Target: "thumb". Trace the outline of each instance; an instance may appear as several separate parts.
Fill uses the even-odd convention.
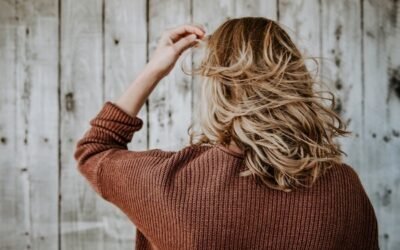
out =
[[[193,46],[195,41],[197,37],[195,34],[190,34],[180,39],[175,43],[172,45],[174,46],[176,51],[180,54],[187,49],[192,46]]]

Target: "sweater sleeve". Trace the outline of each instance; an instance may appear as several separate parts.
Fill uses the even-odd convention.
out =
[[[101,110],[95,118],[90,121],[91,127],[78,142],[74,156],[77,161],[78,169],[97,193],[106,200],[116,205],[125,212],[137,212],[144,203],[143,199],[145,192],[151,192],[150,186],[158,181],[150,178],[157,178],[154,172],[157,166],[168,160],[176,152],[170,151],[163,151],[159,149],[155,149],[143,151],[131,151],[127,149],[127,144],[132,140],[134,133],[142,128],[144,122],[138,117],[133,117],[129,115],[117,106],[110,102],[106,102]],[[126,200],[136,200],[138,204],[132,205]],[[134,222],[141,223],[135,218],[133,218]]]
[[[350,202],[351,205],[349,210],[349,214],[347,219],[351,226],[348,227],[347,238],[347,244],[349,244],[349,249],[368,249],[375,250],[379,249],[378,224],[374,208],[368,195],[363,186],[360,178],[355,170],[350,167],[346,168],[350,170],[351,182],[352,184],[351,197],[353,197]]]

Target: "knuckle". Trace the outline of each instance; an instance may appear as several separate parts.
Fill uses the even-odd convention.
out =
[[[171,49],[169,53],[174,55],[179,53],[180,52],[179,48],[175,45],[170,47],[172,48]]]

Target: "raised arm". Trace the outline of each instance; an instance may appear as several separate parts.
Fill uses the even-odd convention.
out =
[[[187,49],[195,44],[197,38],[202,39],[206,32],[200,27],[189,25],[185,25],[174,29],[168,30],[162,35],[157,48],[143,71],[116,102],[119,107],[127,113],[134,117],[135,117],[150,94],[159,81],[171,71],[180,55]]]
[[[126,146],[132,139],[134,133],[142,128],[143,122],[137,115],[143,104],[159,81],[170,72],[182,52],[195,44],[197,38],[202,39],[205,33],[203,29],[199,27],[191,25],[184,25],[182,26],[168,30],[162,35],[157,48],[153,54],[149,62],[144,69],[115,103],[107,102],[97,116],[90,121],[91,128],[85,134],[83,138],[78,141],[76,150],[74,156],[78,163],[78,167],[80,171],[87,179],[94,189],[104,197],[107,192],[112,189],[114,184],[122,185],[121,178],[125,173],[126,169],[120,167],[122,161],[128,162],[134,165],[138,169],[154,164],[159,160],[170,154],[159,150],[152,150],[137,152],[129,151]],[[117,199],[110,194],[108,200]]]

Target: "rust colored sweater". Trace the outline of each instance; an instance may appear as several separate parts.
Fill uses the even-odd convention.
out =
[[[112,102],[107,102],[97,116],[90,122],[91,128],[78,143],[75,155],[80,171],[99,195],[122,210],[137,227],[136,249],[155,249],[168,250],[193,249],[378,249],[378,235],[377,222],[374,210],[356,172],[348,165],[344,164],[333,167],[309,189],[302,189],[287,193],[270,189],[265,186],[257,184],[252,178],[237,176],[244,168],[243,155],[234,152],[219,144],[212,146],[187,146],[178,151],[165,151],[158,149],[143,151],[131,151],[126,149],[135,132],[141,129],[143,122],[140,118],[128,115]]]

